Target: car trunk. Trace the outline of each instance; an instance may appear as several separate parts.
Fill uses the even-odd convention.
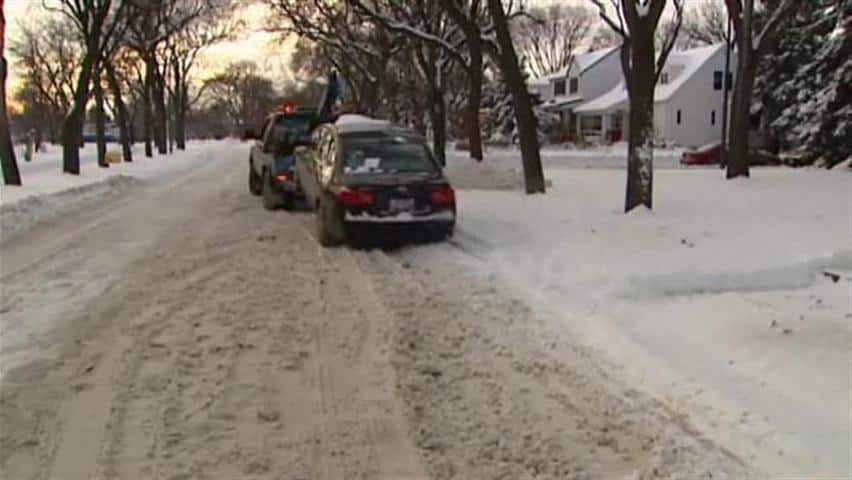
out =
[[[441,177],[424,177],[423,175],[399,174],[397,175],[360,175],[347,177],[342,183],[349,189],[367,191],[373,195],[373,203],[368,207],[347,207],[347,211],[354,214],[367,214],[373,216],[392,216],[404,213],[408,213],[415,216],[432,213],[431,195],[433,191],[448,183]]]

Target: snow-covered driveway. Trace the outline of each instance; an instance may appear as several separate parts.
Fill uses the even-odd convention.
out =
[[[660,169],[655,174],[655,210],[621,214],[625,177],[623,171],[608,169],[564,169],[552,161],[545,175],[554,183],[547,195],[527,197],[518,191],[460,191],[460,222],[455,243],[469,255],[469,264],[476,271],[510,285],[565,333],[599,350],[624,367],[623,374],[695,421],[709,436],[773,475],[819,474],[847,478],[850,474],[852,346],[850,296],[852,282],[852,175],[818,170],[754,169],[750,180],[725,181],[719,169]],[[444,253],[436,247],[431,256],[417,253],[428,262]],[[831,279],[825,271],[841,276]]]

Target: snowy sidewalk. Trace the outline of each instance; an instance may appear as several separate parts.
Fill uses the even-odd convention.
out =
[[[561,168],[545,160],[547,177],[554,184],[546,196],[527,196],[519,191],[460,190],[458,234],[454,242],[471,254],[471,265],[510,284],[540,311],[551,313],[563,326],[566,337],[574,335],[624,365],[626,375],[689,416],[707,433],[748,461],[774,474],[850,474],[849,456],[852,427],[850,420],[850,283],[852,279],[852,202],[852,178],[845,172],[757,167],[749,180],[726,181],[718,169],[659,169],[655,177],[655,210],[622,214],[625,174],[606,165],[599,169]],[[576,157],[563,154],[560,163],[578,166]],[[841,275],[830,279],[823,271]]]

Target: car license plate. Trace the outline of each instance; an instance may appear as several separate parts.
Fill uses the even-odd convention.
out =
[[[412,211],[414,208],[414,198],[394,198],[389,200],[389,207],[391,211],[396,212],[401,212]]]

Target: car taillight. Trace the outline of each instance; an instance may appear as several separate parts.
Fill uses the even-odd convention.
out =
[[[448,185],[439,188],[431,192],[431,203],[434,208],[447,208],[455,206],[455,194],[453,189]]]
[[[367,207],[373,205],[375,199],[374,195],[371,191],[345,188],[341,188],[337,193],[336,196],[339,202],[343,205],[353,207]]]
[[[280,182],[287,182],[292,180],[292,174],[288,173],[284,172],[286,173],[281,173],[276,176],[275,179]]]

